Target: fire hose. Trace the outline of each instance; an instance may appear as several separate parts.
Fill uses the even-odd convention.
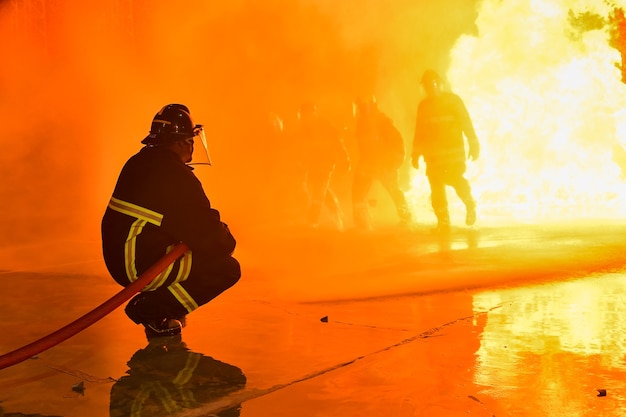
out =
[[[31,343],[6,354],[0,356],[0,370],[21,362],[57,345],[75,335],[85,329],[110,313],[137,293],[147,285],[160,273],[168,266],[179,258],[189,249],[187,245],[183,243],[179,243],[174,247],[134,281],[118,293],[91,311],[65,326],[50,334]]]

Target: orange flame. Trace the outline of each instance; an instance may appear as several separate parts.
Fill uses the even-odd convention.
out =
[[[543,221],[610,218],[622,217],[626,203],[626,182],[616,154],[626,142],[626,86],[621,81],[619,52],[609,45],[608,26],[572,35],[567,17],[574,13],[591,12],[606,19],[612,9],[603,1],[580,2],[578,11],[567,0],[506,2],[488,0],[483,2],[477,19],[478,37],[463,36],[459,39],[452,51],[448,78],[454,91],[463,98],[472,117],[482,145],[481,159],[468,165],[467,177],[472,185],[483,223],[497,221]],[[427,186],[421,174],[413,178],[413,188],[422,190]],[[450,196],[451,212],[463,210],[462,205]],[[426,202],[414,198],[417,208],[426,206]]]

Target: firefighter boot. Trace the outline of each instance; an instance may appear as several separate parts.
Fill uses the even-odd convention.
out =
[[[182,330],[183,325],[180,320],[174,319],[170,319],[164,318],[160,320],[149,321],[142,323],[144,325],[145,329],[146,336],[148,340],[159,337],[173,336],[180,335]]]
[[[446,233],[450,232],[450,219],[449,214],[447,210],[439,210],[435,212],[438,222],[437,227],[433,230],[437,233]]]

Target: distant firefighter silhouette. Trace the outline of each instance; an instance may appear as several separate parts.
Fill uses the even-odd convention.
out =
[[[331,218],[340,231],[344,226],[343,214],[337,197],[331,184],[334,172],[337,167],[346,168],[349,164],[348,154],[344,145],[340,130],[335,127],[329,120],[319,115],[316,104],[306,103],[301,106],[299,113],[298,139],[301,147],[301,157],[305,174],[305,186],[309,199],[309,205],[307,221],[310,226],[315,227],[319,225],[323,206],[327,207]]]
[[[437,231],[447,232],[451,226],[446,191],[446,186],[452,186],[466,207],[466,225],[471,226],[476,222],[476,205],[469,182],[464,176],[466,169],[466,159],[475,160],[479,157],[480,147],[470,116],[462,99],[454,93],[443,90],[443,81],[439,74],[433,70],[426,70],[423,74],[421,83],[427,95],[418,105],[412,155],[412,164],[415,169],[419,169],[419,161],[422,156],[426,164],[426,174],[431,188],[431,204],[438,221]],[[469,150],[466,155],[464,136],[467,138]]]
[[[231,404],[217,401],[244,388],[246,383],[246,377],[238,367],[219,361],[199,353],[191,352],[179,335],[151,339],[146,347],[137,351],[128,362],[129,368],[126,375],[120,378],[111,388],[110,417],[155,417],[166,416],[202,406],[211,408],[211,403],[215,402],[215,408],[211,410],[212,415],[222,417],[235,417],[240,415],[241,404]]]
[[[405,150],[402,136],[389,117],[380,110],[374,97],[364,98],[359,98],[355,101],[353,109],[356,120],[355,136],[358,148],[358,161],[356,165],[353,182],[353,217],[355,225],[358,229],[364,229],[368,230],[372,228],[368,202],[368,197],[372,186],[377,180],[384,187],[394,204],[401,223],[408,223],[412,220],[405,196],[399,185],[399,170],[405,158]]]

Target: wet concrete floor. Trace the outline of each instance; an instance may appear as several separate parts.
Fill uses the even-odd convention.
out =
[[[35,357],[0,371],[0,416],[315,416],[626,416],[626,291],[626,226],[613,221],[573,225],[484,227],[480,229],[455,228],[448,236],[435,235],[420,227],[410,230],[391,228],[365,233],[312,230],[270,235],[252,233],[240,237],[236,256],[242,262],[243,277],[235,287],[191,314],[181,338],[168,338],[148,343],[141,328],[131,323],[119,308],[84,331]],[[103,302],[120,290],[104,270],[97,241],[89,242],[56,242],[53,254],[50,243],[6,249],[0,253],[4,288],[0,296],[0,354],[12,351],[60,328]]]

